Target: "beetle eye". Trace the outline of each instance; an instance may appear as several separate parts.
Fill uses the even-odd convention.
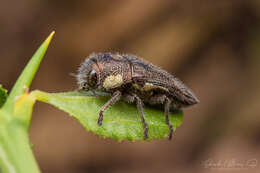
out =
[[[91,87],[95,87],[97,83],[97,75],[95,70],[91,70],[93,71],[90,71],[88,78],[88,85]]]

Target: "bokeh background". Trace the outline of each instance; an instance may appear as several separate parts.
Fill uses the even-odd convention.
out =
[[[0,10],[0,82],[9,90],[35,50],[51,31],[55,30],[56,34],[40,67],[31,89],[39,89],[50,92],[57,92],[73,90],[77,87],[75,79],[69,74],[76,72],[79,65],[91,52],[112,51],[135,54],[163,68],[179,77],[194,91],[201,101],[199,105],[186,109],[183,124],[177,131],[175,139],[170,142],[166,139],[149,142],[130,142],[124,141],[119,143],[111,139],[104,139],[84,130],[76,120],[53,107],[42,103],[37,103],[34,110],[30,135],[34,147],[34,151],[43,173],[57,173],[110,172],[120,173],[140,172],[144,173],[165,172],[248,172],[253,173],[260,172],[260,18],[260,0],[221,0],[217,1],[205,0],[139,0],[111,1],[101,0],[97,1],[41,0],[30,0],[14,1],[1,1]]]

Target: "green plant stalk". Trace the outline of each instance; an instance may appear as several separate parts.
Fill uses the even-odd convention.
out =
[[[35,102],[34,98],[29,96],[28,92],[25,91],[28,90],[43,57],[54,34],[53,31],[46,40],[42,44],[37,50],[31,59],[22,72],[9,95],[6,101],[0,110],[0,173],[40,173],[40,170],[34,157],[31,149],[28,132],[30,124],[32,113],[32,109]]]
[[[1,171],[4,173],[40,173],[40,170],[34,158],[30,145],[30,143],[27,130],[24,126],[24,122],[19,120],[14,120],[10,121],[7,121],[7,124],[3,127],[1,127],[0,140],[1,144],[0,145],[0,159]],[[1,111],[0,116],[3,115]]]

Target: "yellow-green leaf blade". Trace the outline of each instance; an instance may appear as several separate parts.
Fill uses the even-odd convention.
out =
[[[35,75],[44,56],[46,52],[52,38],[54,34],[54,32],[53,31],[41,45],[34,54],[22,72],[12,89],[8,97],[4,106],[4,107],[10,111],[13,111],[13,108],[15,100],[16,97],[21,95],[24,93],[25,89],[30,87],[32,81]]]
[[[98,114],[100,109],[106,102],[110,98],[103,96],[97,98],[93,96],[88,96],[82,93],[76,92],[58,93],[52,94],[39,91],[35,91],[31,93],[37,98],[35,99],[51,104],[56,107],[68,113],[74,117],[88,130],[103,137],[113,138],[117,140],[128,140],[132,141],[144,139],[143,132],[144,129],[142,124],[136,107],[134,104],[130,104],[120,101],[112,106],[104,112],[104,117],[102,126],[97,126]],[[159,139],[167,137],[169,132],[169,129],[165,121],[164,111],[160,110],[149,107],[145,107],[144,110],[146,122],[148,123],[149,129],[149,140],[154,139]],[[170,120],[173,125],[174,129],[181,125],[183,119],[183,115],[181,111],[177,112],[171,113]]]

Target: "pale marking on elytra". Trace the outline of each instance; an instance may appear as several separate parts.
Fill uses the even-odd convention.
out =
[[[133,88],[134,87],[139,90],[148,91],[155,89],[160,89],[166,91],[168,91],[168,89],[161,86],[150,84],[152,83],[144,83],[146,84],[142,87],[136,84],[133,84]]]
[[[111,75],[107,77],[106,78],[103,83],[103,87],[107,89],[110,89],[118,87],[122,85],[123,83],[123,79],[122,75],[118,74],[116,75]]]

